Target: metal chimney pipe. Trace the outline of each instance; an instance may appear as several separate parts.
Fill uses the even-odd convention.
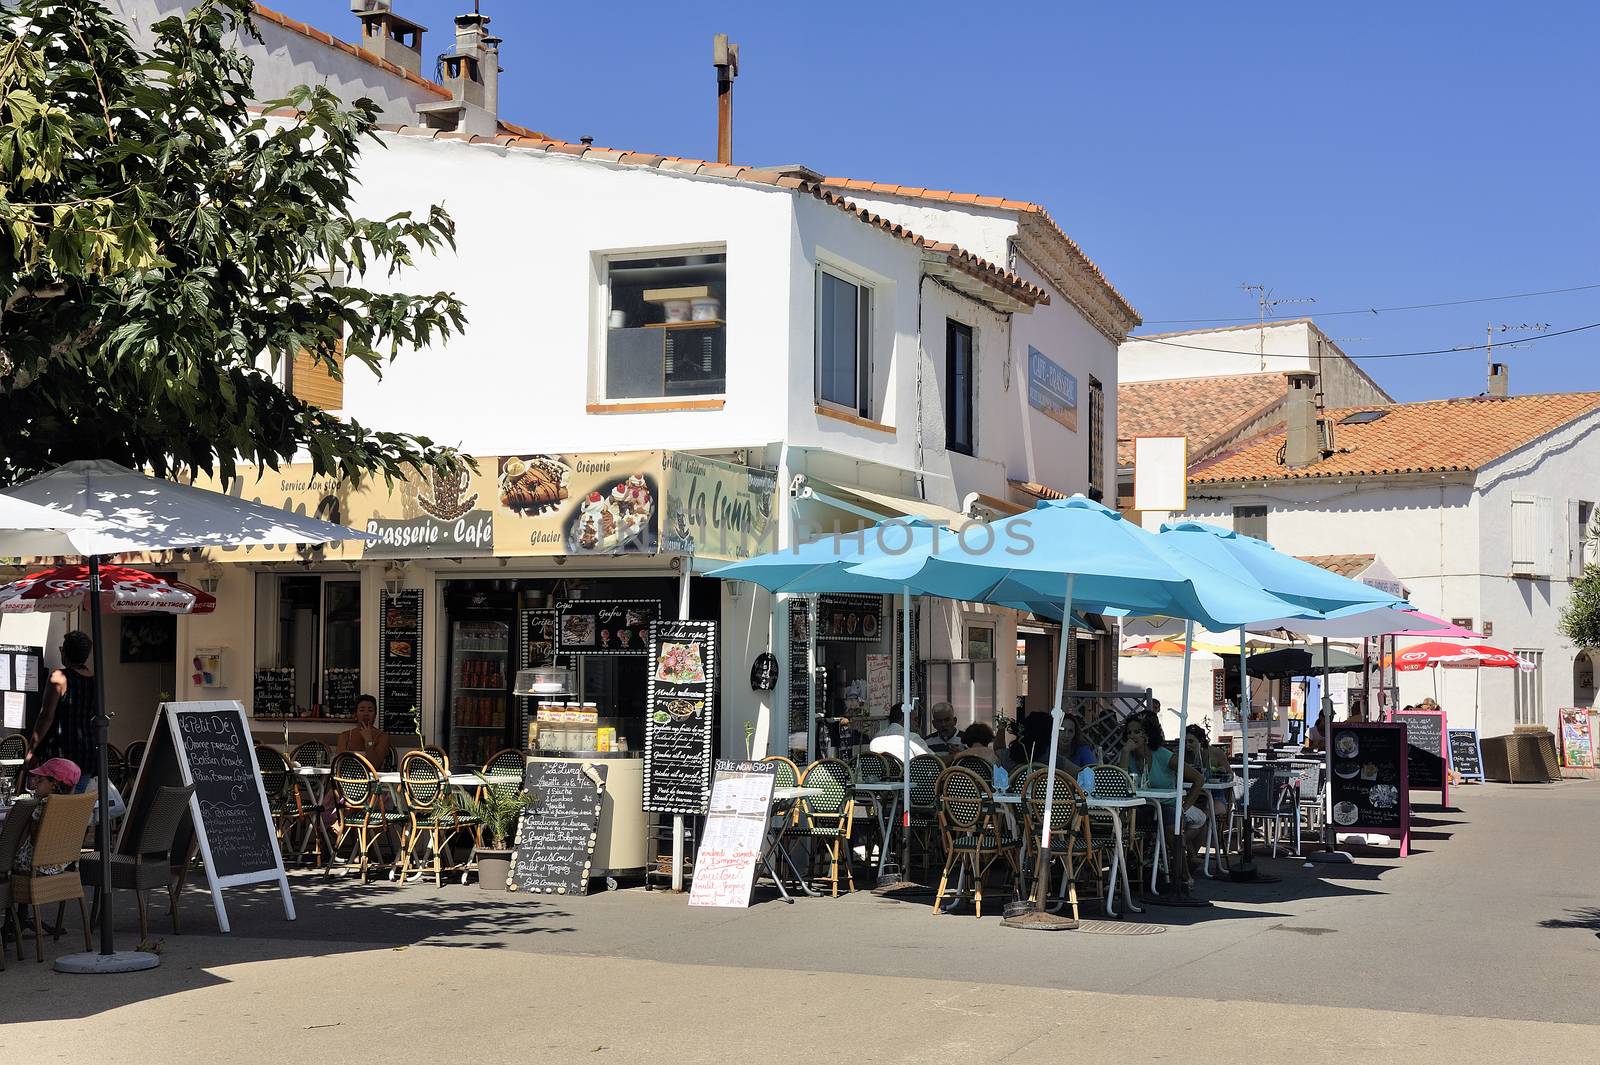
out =
[[[732,161],[732,95],[733,81],[738,75],[739,46],[735,43],[730,43],[726,34],[715,34],[714,39],[714,65],[716,69],[718,104],[717,162],[730,165]]]

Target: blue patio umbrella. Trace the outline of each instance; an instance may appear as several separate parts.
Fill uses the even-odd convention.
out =
[[[1068,500],[1041,501],[1034,509],[977,529],[965,528],[956,542],[919,560],[908,556],[863,562],[851,567],[858,576],[902,580],[926,594],[981,602],[1060,599],[1064,617],[1077,605],[1093,612],[1120,610],[1169,614],[1221,629],[1260,619],[1299,614],[1300,606],[1264,592],[1257,584],[1165,547],[1156,537],[1100,504],[1076,495]],[[1054,774],[1048,775],[1036,910],[1021,923],[1036,927],[1064,927],[1043,913],[1048,888],[1050,823],[1053,809]],[[1065,677],[1065,654],[1057,655],[1056,694],[1048,765],[1053,766],[1057,755]],[[1187,683],[1183,711],[1186,716]]]

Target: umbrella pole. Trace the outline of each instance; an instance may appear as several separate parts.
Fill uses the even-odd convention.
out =
[[[1063,708],[1068,650],[1068,640],[1072,639],[1072,609],[1075,575],[1068,573],[1062,617],[1062,638],[1057,652],[1055,700],[1051,711],[1052,725],[1048,756],[1046,763],[1047,779],[1043,820],[1037,863],[1038,867],[1034,906],[1013,917],[1004,918],[1003,923],[1010,927],[1044,930],[1073,930],[1080,925],[1076,919],[1047,912],[1050,867],[1052,863],[1050,843],[1060,726],[1064,716]]]
[[[100,844],[101,881],[99,885],[100,921],[100,951],[61,956],[53,965],[57,971],[79,973],[108,973],[142,971],[156,967],[159,963],[158,955],[139,951],[117,953],[114,948],[113,933],[111,862],[111,834],[108,767],[108,743],[109,721],[104,685],[100,558],[92,555],[88,557],[92,651],[96,705],[98,821]],[[35,921],[43,921],[43,913],[35,913]]]
[[[1332,817],[1331,791],[1333,748],[1331,729],[1333,718],[1332,698],[1328,691],[1330,669],[1328,661],[1329,656],[1328,637],[1322,637],[1323,662],[1321,691],[1319,695],[1319,718],[1324,739],[1324,809],[1323,846],[1321,850],[1307,853],[1306,857],[1308,861],[1328,863],[1349,863],[1354,860],[1349,853],[1336,850],[1336,834]]]
[[[1249,818],[1250,798],[1249,717],[1251,700],[1247,661],[1248,650],[1245,629],[1241,624],[1239,631],[1239,663],[1241,742],[1244,791],[1244,820],[1240,859],[1237,865],[1229,870],[1230,878],[1235,881],[1260,882],[1274,882],[1277,878],[1260,874],[1253,861],[1253,833]]]
[[[911,594],[908,586],[903,586],[901,594],[902,605],[901,644],[902,701],[900,705],[902,716],[903,757],[902,761],[903,785],[901,808],[902,852],[900,869],[892,872],[886,867],[880,874],[876,890],[882,892],[908,889],[918,887],[909,877],[912,846],[911,841],[911,776],[910,767],[912,755],[910,742],[912,707],[911,689],[912,671],[911,617]],[[892,845],[887,837],[882,844],[886,849]]]
[[[1156,901],[1164,905],[1191,906],[1196,907],[1210,905],[1204,901],[1193,898],[1190,893],[1191,881],[1183,832],[1183,797],[1185,790],[1188,716],[1194,621],[1186,620],[1183,675],[1179,711],[1179,728],[1175,777],[1174,821],[1172,841],[1168,849],[1169,862],[1177,862],[1178,875],[1169,877],[1168,892]]]

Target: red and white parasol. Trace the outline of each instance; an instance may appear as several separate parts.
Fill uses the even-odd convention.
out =
[[[214,596],[184,583],[126,566],[106,565],[100,567],[101,609],[114,613],[139,613],[206,614],[215,611],[216,600]],[[34,573],[0,587],[0,612],[67,611],[89,606],[90,568],[85,565],[68,565]]]
[[[1394,668],[1400,672],[1412,672],[1439,665],[1449,668],[1518,668],[1531,671],[1535,666],[1511,652],[1485,644],[1454,644],[1432,641],[1409,646],[1398,651],[1394,657]]]

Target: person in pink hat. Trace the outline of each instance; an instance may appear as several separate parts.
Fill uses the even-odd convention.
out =
[[[27,816],[31,820],[17,846],[11,872],[26,873],[31,869],[38,825],[50,796],[73,794],[82,774],[77,764],[66,758],[53,757],[29,770],[27,775],[32,794],[13,807],[10,816]],[[24,931],[30,928],[33,917],[27,906],[18,906],[19,927]],[[37,870],[38,875],[49,876],[63,872],[68,867],[64,865],[46,866]]]

